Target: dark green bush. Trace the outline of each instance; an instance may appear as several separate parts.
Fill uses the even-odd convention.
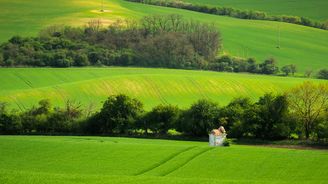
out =
[[[321,79],[328,79],[328,69],[321,69],[318,73],[318,78]]]
[[[229,139],[226,139],[224,140],[222,145],[225,147],[229,147],[230,145],[231,144]]]

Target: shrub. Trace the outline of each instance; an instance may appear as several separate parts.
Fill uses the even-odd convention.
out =
[[[266,94],[258,100],[259,101],[250,108],[246,110],[245,114],[245,123],[244,127],[247,132],[251,135],[257,138],[268,139],[280,139],[287,138],[290,133],[290,129],[288,123],[286,119],[288,111],[287,100],[286,96],[281,95],[275,96],[271,94]]]
[[[321,69],[318,73],[318,78],[321,79],[328,79],[328,69]]]
[[[196,136],[203,136],[208,135],[209,131],[211,131],[214,127],[218,126],[215,124],[218,122],[219,112],[219,108],[217,104],[212,102],[208,100],[202,99],[193,104],[188,110],[184,112],[182,116],[181,115],[180,124],[178,130],[180,130],[186,134],[188,134]]]
[[[148,127],[143,127],[143,129],[147,130],[148,128],[152,130],[154,132],[158,132],[162,134],[166,134],[168,130],[174,128],[177,120],[178,120],[179,116],[179,110],[176,106],[168,105],[159,105],[155,107],[151,110],[151,111],[147,113],[145,121],[148,121],[144,124],[150,126]]]
[[[230,145],[230,140],[226,139],[224,140],[222,145],[226,147],[229,147]]]
[[[318,130],[316,130],[318,138],[319,139],[328,139],[328,121],[326,121],[328,120],[324,121],[321,123],[319,123],[316,129]]]
[[[103,133],[113,133],[114,129],[120,133],[126,133],[133,125],[137,119],[139,115],[143,112],[143,104],[138,100],[127,96],[122,94],[118,94],[120,95],[115,95],[111,96],[105,101],[97,118],[99,118],[98,123],[99,121],[102,132]]]
[[[271,58],[267,59],[264,61],[265,62],[259,65],[261,72],[261,73],[266,74],[274,74],[278,72],[279,70],[279,69],[276,65],[277,62],[276,61],[274,58]]]
[[[7,111],[7,107],[8,105],[6,103],[0,102],[0,134],[19,134],[22,128],[20,120],[18,116],[14,113],[10,113]]]

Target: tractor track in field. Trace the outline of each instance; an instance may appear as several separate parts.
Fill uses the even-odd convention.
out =
[[[203,154],[204,154],[209,151],[215,148],[212,147],[210,148],[208,148],[194,155],[188,160],[185,161],[185,162],[180,165],[179,165],[171,170],[167,172],[160,176],[166,176],[172,173],[186,165],[190,162],[198,157]]]
[[[181,154],[197,147],[198,146],[191,146],[193,147],[188,147],[179,152],[174,154],[158,163],[158,164],[152,166],[146,169],[141,171],[141,172],[136,173],[135,176],[137,176],[142,175],[155,169],[168,162]]]
[[[151,78],[145,76],[144,78],[146,82],[147,80],[148,84],[152,90],[153,90],[155,94],[160,100],[163,104],[168,104],[167,100],[162,96],[161,91],[159,88]]]
[[[14,75],[24,82],[26,85],[33,89],[34,88],[32,84],[29,80],[26,79],[18,73],[16,73],[18,72],[14,73]]]
[[[203,97],[201,98],[210,99],[208,95],[202,91],[203,87],[193,78],[189,77],[187,77],[187,80],[192,84],[198,89],[198,93]]]

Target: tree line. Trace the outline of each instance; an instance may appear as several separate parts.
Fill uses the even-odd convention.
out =
[[[42,31],[38,37],[28,38],[23,38],[19,36],[12,37],[7,43],[2,44],[0,49],[1,53],[0,62],[0,66],[48,66],[59,67],[82,66],[95,65],[118,66],[140,66],[153,67],[186,68],[191,69],[204,67],[208,61],[213,60],[216,56],[220,49],[221,41],[221,36],[216,27],[212,24],[207,24],[184,19],[178,15],[169,15],[165,16],[147,16],[138,21],[128,20],[119,20],[104,29],[100,20],[91,20],[86,27],[81,27],[77,28],[61,26],[52,26]]]
[[[6,67],[19,66],[29,66],[42,67],[46,66],[55,67],[109,66],[125,66],[158,67],[186,69],[195,69],[232,72],[245,72],[263,74],[277,74],[284,73],[286,76],[290,74],[294,75],[297,70],[296,66],[292,64],[278,68],[276,59],[272,58],[266,59],[261,63],[252,58],[247,58],[235,57],[227,55],[217,56],[221,48],[221,37],[219,32],[215,25],[202,23],[184,19],[179,15],[172,15],[162,16],[155,15],[151,16],[147,16],[138,21],[128,20],[119,20],[104,29],[100,20],[91,20],[86,27],[51,26],[41,31],[38,37],[26,37],[14,36],[7,42],[0,45],[0,66]],[[318,77],[328,79],[327,70],[323,69],[318,73]],[[308,72],[307,76],[312,75],[312,72]]]
[[[264,95],[257,101],[253,102],[247,97],[241,97],[233,99],[227,106],[220,106],[209,99],[201,99],[192,104],[188,109],[181,109],[176,106],[168,104],[162,104],[154,107],[149,111],[144,110],[142,102],[137,99],[122,94],[109,96],[107,100],[103,102],[102,108],[95,113],[92,107],[82,108],[81,104],[67,101],[64,107],[52,107],[49,100],[41,100],[38,105],[22,111],[13,110],[9,111],[7,103],[0,103],[0,134],[61,134],[100,135],[147,135],[151,136],[160,135],[166,135],[171,130],[177,131],[184,135],[195,137],[207,136],[212,129],[217,128],[221,125],[225,127],[228,133],[228,137],[241,138],[254,138],[270,140],[286,139],[290,138],[301,139],[327,140],[328,136],[328,86],[325,84],[315,84],[306,82],[300,86],[294,88],[283,94],[273,94],[269,93]]]
[[[269,15],[265,12],[252,10],[242,10],[234,8],[228,7],[216,7],[204,5],[199,5],[186,2],[178,0],[125,0],[132,2],[143,3],[152,5],[169,7],[183,9],[210,14],[228,16],[243,19],[266,20],[284,22],[312,27],[321,29],[328,30],[328,22],[320,22],[304,17],[297,16],[279,15]]]

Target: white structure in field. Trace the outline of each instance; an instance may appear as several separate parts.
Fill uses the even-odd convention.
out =
[[[212,146],[222,146],[224,141],[226,137],[226,135],[214,136],[216,135],[210,134],[209,135],[209,145]]]
[[[225,139],[226,139],[226,135],[227,135],[225,130],[223,126],[222,126],[217,129],[212,130],[210,134],[209,135],[209,145],[212,146],[222,146]]]

